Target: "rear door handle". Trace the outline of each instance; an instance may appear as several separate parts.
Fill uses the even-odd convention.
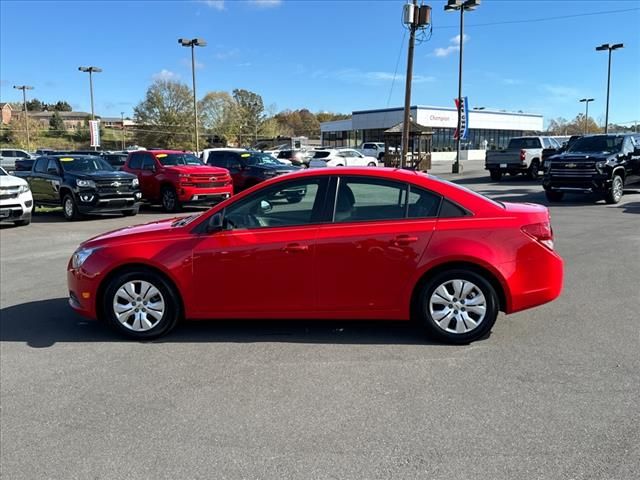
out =
[[[289,244],[283,248],[283,251],[287,253],[298,253],[305,252],[309,250],[309,246],[307,245],[302,245],[295,243],[291,244]]]
[[[418,241],[418,237],[416,236],[404,235],[399,235],[394,239],[393,244],[397,246],[406,246],[412,243],[414,243]]]

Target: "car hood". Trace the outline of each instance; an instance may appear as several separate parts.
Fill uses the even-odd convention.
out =
[[[175,217],[144,224],[130,226],[104,233],[89,239],[81,244],[82,247],[94,248],[103,246],[114,241],[123,242],[133,241],[137,236],[144,235],[148,238],[149,234],[153,234],[162,235],[174,231],[173,223],[181,217]]]
[[[79,172],[67,171],[66,173],[73,176],[78,179],[97,180],[131,180],[134,178],[138,178],[133,174],[125,172],[113,170],[99,170],[101,171],[87,172]]]
[[[26,180],[10,175],[2,175],[0,178],[0,187],[14,187],[24,185],[28,185],[28,182]]]
[[[166,172],[178,174],[205,174],[218,175],[222,174],[227,173],[227,170],[222,168],[205,165],[200,166],[198,165],[181,165],[177,166],[168,166],[163,168]]]

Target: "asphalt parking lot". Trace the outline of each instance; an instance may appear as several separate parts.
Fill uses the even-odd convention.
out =
[[[636,479],[640,477],[640,250],[640,190],[626,190],[621,204],[610,206],[589,197],[573,196],[550,207],[557,248],[567,264],[563,296],[551,304],[506,317],[501,313],[490,337],[468,346],[444,346],[428,342],[407,324],[384,322],[194,322],[182,324],[166,338],[145,344],[123,340],[104,326],[78,317],[67,307],[65,270],[68,259],[80,241],[108,230],[169,216],[148,208],[136,217],[96,218],[74,223],[65,222],[59,212],[38,213],[29,227],[0,227],[0,316],[1,472],[4,479],[218,478],[409,479]],[[496,199],[547,204],[541,186],[518,176],[495,184],[473,163],[458,182]]]

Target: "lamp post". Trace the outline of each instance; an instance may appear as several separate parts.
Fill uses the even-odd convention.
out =
[[[206,41],[200,38],[190,39],[192,40],[180,38],[177,42],[184,47],[191,47],[192,75],[193,94],[194,116],[194,123],[195,139],[196,153],[199,152],[198,118],[197,103],[196,88],[195,65],[195,58],[194,47],[197,46],[203,47],[207,45]]]
[[[94,102],[92,76],[93,73],[98,73],[103,72],[101,68],[93,66],[83,67],[85,66],[81,66],[77,69],[82,72],[89,73],[90,87],[91,114],[91,119],[93,120],[95,119]]]
[[[122,140],[122,149],[124,152],[125,148],[125,133],[124,116],[124,112],[121,112],[121,116]]]
[[[586,135],[588,132],[588,108],[589,102],[591,102],[595,100],[592,98],[584,98],[579,100],[580,103],[584,102],[586,105],[585,117],[584,128],[584,134]]]
[[[606,102],[605,125],[605,134],[608,133],[608,126],[609,104],[610,83],[611,77],[611,51],[625,47],[622,43],[610,45],[611,44],[603,44],[597,47],[596,46],[596,51],[601,51],[608,50],[608,72],[607,89]]]
[[[461,119],[462,97],[462,78],[463,56],[464,30],[464,12],[473,10],[480,4],[480,0],[449,0],[444,7],[445,12],[456,11],[460,11],[460,29],[459,36],[460,40],[459,57],[458,88],[458,99],[457,112],[458,116],[457,125],[457,129],[458,135],[456,141],[456,149],[457,153],[455,162],[452,167],[452,173],[462,173],[462,167],[460,163],[461,131]]]
[[[30,150],[30,140],[29,136],[28,117],[28,113],[26,101],[26,90],[33,90],[35,87],[24,85],[19,86],[15,85],[12,87],[15,89],[22,90],[23,96],[23,102],[25,122],[25,127],[27,142],[27,150]]]

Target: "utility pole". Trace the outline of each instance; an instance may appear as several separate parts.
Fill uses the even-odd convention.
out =
[[[586,108],[584,126],[584,134],[586,135],[588,132],[588,108],[589,102],[591,102],[595,100],[592,98],[584,98],[579,100],[579,102],[583,102],[586,104]]]
[[[193,96],[194,116],[194,123],[195,139],[196,155],[199,151],[199,144],[198,121],[196,86],[195,65],[195,58],[194,47],[199,46],[203,47],[207,45],[206,40],[199,38],[195,38],[190,40],[182,38],[178,39],[179,44],[185,47],[191,47],[192,79]]]
[[[610,92],[611,70],[611,52],[614,50],[625,47],[622,43],[612,45],[608,44],[603,44],[595,48],[596,51],[601,51],[608,50],[608,70],[607,89],[606,102],[605,125],[605,134],[609,133],[608,132],[608,128],[609,124],[608,120],[609,116],[609,96]]]
[[[101,68],[93,66],[83,67],[85,66],[81,66],[77,69],[82,72],[89,73],[90,87],[90,91],[91,113],[91,120],[95,120],[94,103],[92,76],[93,73],[98,73],[103,72]],[[97,150],[97,146],[94,146],[94,150]]]
[[[13,88],[15,89],[22,90],[23,96],[24,117],[25,121],[25,127],[27,143],[27,150],[30,150],[30,139],[29,134],[28,117],[28,113],[26,101],[26,90],[33,90],[35,87],[25,85],[15,86],[14,84]]]
[[[122,149],[124,152],[125,148],[125,133],[124,116],[124,112],[121,112],[122,130]]]
[[[408,150],[409,144],[411,123],[410,114],[411,92],[413,69],[413,63],[415,40],[415,34],[418,29],[424,28],[430,23],[431,7],[424,5],[418,7],[417,0],[412,0],[412,3],[404,5],[403,23],[409,28],[410,33],[408,49],[406,80],[402,138],[402,149],[399,164],[399,168],[404,168],[408,163]]]

